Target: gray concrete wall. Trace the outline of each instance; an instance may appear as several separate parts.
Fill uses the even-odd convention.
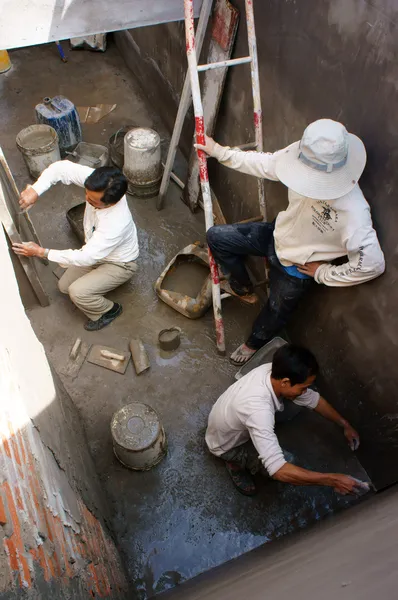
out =
[[[240,598],[283,600],[312,600],[318,598],[325,600],[372,600],[376,598],[395,599],[398,582],[398,574],[396,569],[397,539],[396,535],[398,490],[394,488],[357,507],[319,523],[304,532],[296,533],[258,549],[192,580],[165,594],[161,600],[228,600]]]
[[[387,273],[377,281],[345,290],[319,287],[297,316],[289,331],[293,339],[311,347],[318,356],[324,372],[323,390],[360,429],[364,441],[359,456],[378,486],[383,486],[397,479],[396,461],[398,457],[396,382],[395,369],[398,358],[396,305],[398,300],[396,247],[397,191],[398,177],[395,166],[398,131],[398,115],[395,107],[398,82],[397,64],[398,52],[398,4],[391,0],[327,0],[319,4],[312,1],[269,0],[255,3],[264,121],[265,148],[272,151],[298,139],[306,125],[317,118],[328,117],[344,122],[347,128],[363,138],[368,151],[368,165],[360,183],[371,206],[373,217],[387,260]],[[186,64],[184,34],[180,23],[131,32],[136,48],[132,54],[117,41],[127,62],[140,77],[144,90],[171,130]],[[252,140],[252,111],[249,69],[242,65],[229,72],[215,138],[221,143],[233,145]],[[258,214],[255,180],[210,162],[211,183],[230,222]],[[270,219],[287,204],[286,189],[280,184],[266,183]],[[245,26],[241,21],[234,56],[245,55],[247,50]],[[188,127],[184,133],[185,152],[191,143]],[[244,0],[233,0],[243,14]]]
[[[104,597],[119,599],[124,597],[125,583],[124,574],[115,544],[106,526],[107,508],[86,443],[85,435],[77,410],[55,374],[51,370],[42,346],[36,337],[23,308],[2,227],[0,233],[0,260],[2,267],[2,319],[0,325],[0,592],[1,598],[56,598],[60,600],[75,598]]]

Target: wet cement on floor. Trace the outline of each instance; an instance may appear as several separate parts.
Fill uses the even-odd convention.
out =
[[[232,381],[236,369],[216,353],[212,313],[196,321],[190,321],[158,300],[152,286],[169,260],[183,247],[197,240],[204,241],[203,214],[192,215],[180,201],[180,191],[172,183],[164,211],[157,213],[154,199],[128,199],[137,226],[141,250],[138,275],[109,296],[123,304],[124,313],[109,328],[91,334],[83,329],[84,317],[57,289],[57,280],[52,271],[55,265],[39,268],[44,285],[51,298],[49,308],[34,307],[28,311],[34,328],[56,370],[60,371],[66,365],[70,350],[77,337],[90,344],[99,343],[126,351],[130,337],[142,337],[150,359],[152,369],[137,378],[131,362],[124,376],[85,362],[76,378],[60,376],[80,412],[95,465],[112,508],[112,528],[132,582],[131,597],[143,600],[269,541],[310,524],[355,500],[336,495],[331,489],[314,487],[301,488],[260,480],[260,493],[254,498],[241,497],[233,488],[222,463],[205,451],[204,436],[207,418],[213,403]],[[97,125],[83,125],[84,141],[104,144],[113,132],[127,122],[154,127],[166,138],[161,122],[152,112],[114,47],[103,54],[72,52],[66,65],[61,62],[54,44],[11,52],[13,69],[0,79],[0,108],[1,144],[20,189],[31,181],[14,141],[19,130],[34,122],[34,105],[44,97],[62,93],[78,105],[117,102],[117,109]],[[120,465],[113,455],[109,424],[113,413],[126,404],[136,400],[148,403],[158,411],[167,434],[168,455],[159,466],[146,473],[131,472]],[[361,478],[366,477],[354,455],[349,450],[339,430],[316,415],[307,411],[280,429],[281,444],[290,459],[307,468],[348,473]],[[83,190],[58,185],[44,195],[30,213],[44,246],[57,248],[80,247],[66,220],[66,210],[84,200]],[[256,310],[244,307],[233,298],[223,303],[228,353],[232,351],[248,333]],[[158,331],[173,326],[179,326],[183,331],[181,347],[172,354],[161,352],[157,345]]]

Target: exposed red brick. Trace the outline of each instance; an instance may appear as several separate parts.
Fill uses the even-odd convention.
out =
[[[7,522],[7,518],[4,504],[2,496],[0,494],[0,525],[5,525]]]
[[[11,538],[5,538],[4,543],[9,560],[10,567],[13,571],[17,571],[20,569],[19,568],[15,546]]]
[[[96,592],[99,595],[101,593],[98,579],[96,571],[94,566],[92,562],[88,565],[88,569],[90,570],[93,580]]]
[[[10,439],[10,440],[14,455],[16,461],[19,466],[21,465],[21,460],[19,450],[16,439],[15,440],[15,435],[13,434]]]
[[[11,458],[11,452],[10,447],[8,441],[9,440],[3,439],[2,442],[3,447],[7,456],[10,458]]]
[[[32,583],[31,576],[27,560],[24,554],[20,553],[18,553],[18,559],[21,566],[20,573],[20,575],[22,579],[24,587],[27,587],[25,586],[31,587]]]
[[[24,508],[21,495],[20,488],[16,485],[15,484],[14,488],[16,499],[17,508],[20,510],[23,510]]]
[[[37,552],[39,563],[44,573],[44,577],[46,581],[49,581],[51,577],[50,574],[49,566],[48,566],[43,546],[42,545],[38,547]]]

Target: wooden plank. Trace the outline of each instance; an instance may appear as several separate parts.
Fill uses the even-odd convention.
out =
[[[111,0],[44,0],[11,0],[0,2],[1,9],[0,30],[0,49],[9,49],[22,47],[97,34],[124,30],[163,23],[183,20],[184,16],[182,0]],[[199,16],[201,0],[195,0],[194,5],[195,17]]]
[[[184,83],[177,114],[162,178],[159,194],[157,201],[157,210],[162,210],[166,194],[168,189],[177,150],[180,139],[183,126],[187,112],[191,103],[191,89],[189,72],[187,72]],[[201,50],[209,19],[213,2],[213,0],[204,0],[203,2],[196,34],[196,52],[199,57]]]
[[[207,63],[228,60],[231,56],[239,19],[239,11],[227,0],[216,0],[212,16],[212,31],[208,54]],[[202,99],[206,132],[211,137],[214,133],[215,125],[227,73],[227,68],[205,71],[202,89]],[[192,148],[189,161],[187,185],[184,190],[183,200],[193,212],[198,208],[200,190],[199,175],[199,167],[196,150]]]
[[[19,200],[20,194],[8,164],[0,147],[0,182],[3,187],[4,197],[8,210],[15,225],[23,241],[33,241],[39,245],[42,245],[27,210],[21,211],[19,204]],[[46,265],[50,262],[44,258],[41,261]]]
[[[21,243],[24,241],[17,229],[9,207],[14,210],[14,214],[18,214],[17,211],[10,198],[9,190],[16,186],[1,148],[0,150],[0,221],[3,225],[8,237],[12,243]],[[19,260],[34,291],[42,307],[47,306],[51,303],[42,286],[36,271],[33,259],[17,255]],[[7,185],[3,184],[7,180]],[[6,171],[4,168],[6,165]]]

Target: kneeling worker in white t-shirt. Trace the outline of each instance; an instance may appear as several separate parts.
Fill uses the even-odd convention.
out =
[[[274,430],[276,421],[287,420],[303,406],[316,411],[324,417],[340,426],[352,450],[356,450],[359,445],[359,435],[343,417],[323,398],[316,392],[308,388],[314,383],[318,370],[317,360],[309,350],[287,343],[275,353],[272,364],[262,365],[254,369],[227,389],[214,405],[210,414],[206,434],[206,443],[213,454],[223,459],[234,484],[240,492],[250,496],[257,492],[251,475],[258,471],[262,464],[273,479],[296,485],[319,485],[332,487],[341,494],[350,494],[358,492],[362,483],[344,474],[314,472],[294,465],[286,461]]]

